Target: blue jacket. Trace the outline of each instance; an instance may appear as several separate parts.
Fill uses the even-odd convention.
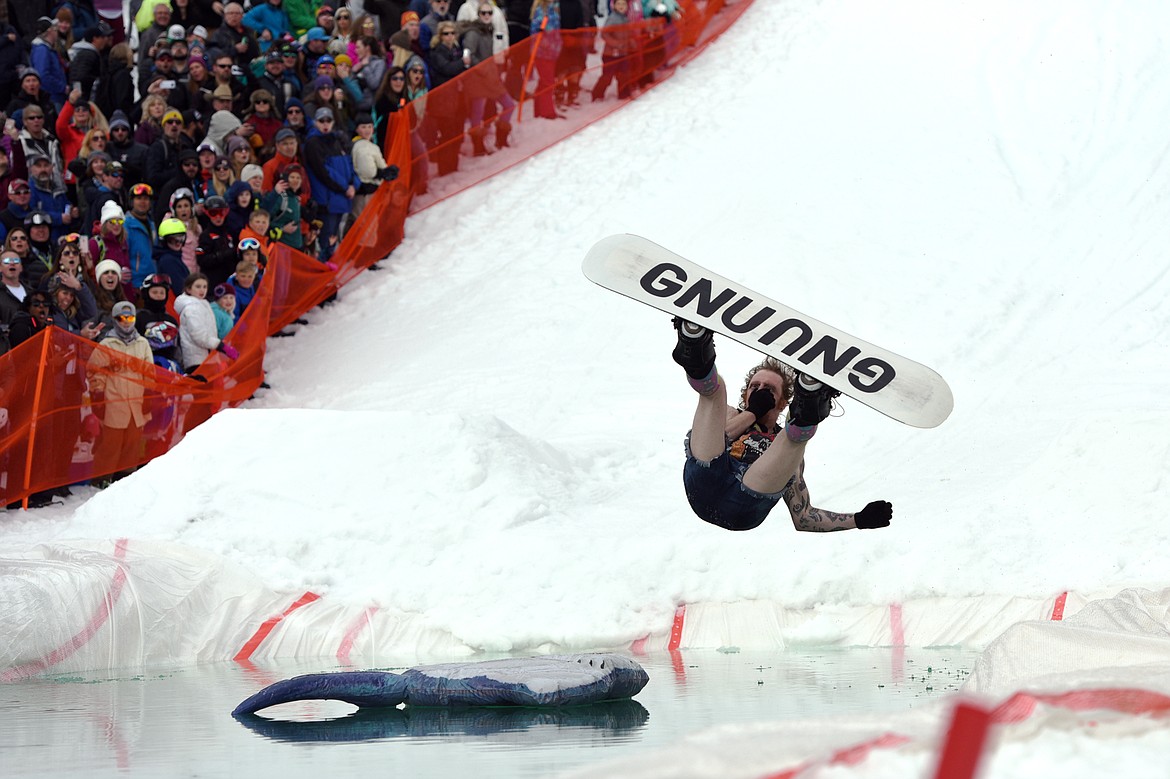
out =
[[[256,32],[261,51],[264,52],[271,45],[271,41],[259,40],[259,35],[266,29],[270,31],[273,40],[278,39],[281,35],[292,32],[292,25],[288,14],[283,7],[277,7],[267,1],[255,6],[244,15],[242,22],[244,26]]]
[[[48,44],[38,37],[33,39],[30,54],[30,62],[40,75],[42,88],[52,99],[55,105],[59,108],[64,105],[68,92],[68,82],[64,67],[59,56]],[[56,128],[46,128],[54,132]]]
[[[339,136],[333,133],[327,135],[322,133],[314,126],[307,137],[303,154],[314,200],[325,207],[330,214],[345,214],[351,210],[351,199],[344,194],[347,187],[353,186],[355,192],[362,185],[354,168],[352,157],[344,147]]]
[[[212,308],[215,319],[217,331],[217,337],[222,341],[230,332],[234,326],[235,322],[233,314],[226,311],[220,306],[212,302]]]
[[[158,272],[168,275],[171,280],[171,289],[177,295],[183,294],[185,281],[190,272],[184,262],[180,251],[174,251],[160,245],[156,248],[154,257]]]
[[[24,219],[32,212],[33,208],[22,208],[13,201],[9,201],[6,211],[15,217],[15,222],[23,225]],[[0,244],[6,239],[9,229],[7,225],[4,221],[0,221]],[[30,199],[30,206],[32,205]]]
[[[72,204],[63,190],[58,195],[41,189],[30,181],[31,196],[30,205],[32,210],[41,209],[50,216],[52,227],[51,235],[54,241],[66,233],[67,227],[63,222],[63,215],[71,208]],[[88,232],[88,224],[77,232]],[[74,220],[73,226],[80,227],[80,220]]]
[[[156,272],[157,267],[153,254],[153,246],[155,242],[156,228],[153,222],[149,217],[145,217],[145,223],[131,213],[126,213],[124,227],[127,233],[129,257],[132,274],[132,281],[135,288],[140,288],[146,277]]]
[[[255,296],[258,287],[260,283],[260,277],[258,276],[251,287],[246,288],[241,286],[235,273],[233,273],[228,280],[236,289],[236,299],[235,318],[237,322]]]

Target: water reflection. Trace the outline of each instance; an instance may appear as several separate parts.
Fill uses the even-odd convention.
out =
[[[255,733],[275,741],[294,742],[358,742],[397,738],[456,737],[481,737],[505,734],[524,734],[524,744],[531,743],[533,735],[556,736],[561,729],[594,729],[605,737],[629,735],[646,725],[650,713],[635,700],[623,700],[588,705],[556,708],[482,707],[459,709],[417,707],[360,709],[345,717],[316,721],[304,721],[271,719],[254,714],[237,716],[236,720]],[[506,739],[496,739],[497,743],[507,743]]]

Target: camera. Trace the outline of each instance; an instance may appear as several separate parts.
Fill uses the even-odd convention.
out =
[[[173,90],[176,86],[176,81],[172,79],[164,80],[159,82],[159,87],[162,89]]]

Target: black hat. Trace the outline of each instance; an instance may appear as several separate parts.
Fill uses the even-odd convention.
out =
[[[110,37],[113,33],[111,26],[103,20],[99,20],[97,24],[86,31],[85,35],[85,39],[91,41],[95,38],[100,37]]]
[[[34,27],[36,35],[42,35],[54,26],[55,22],[56,21],[44,15],[36,20]]]
[[[24,219],[24,226],[45,225],[51,225],[51,219],[48,213],[39,209],[28,214]]]

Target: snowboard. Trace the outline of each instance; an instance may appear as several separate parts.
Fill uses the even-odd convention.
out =
[[[929,429],[943,423],[953,408],[953,396],[945,380],[930,368],[848,334],[712,272],[647,239],[633,234],[615,234],[596,243],[585,256],[582,269],[587,278],[600,286],[657,309],[701,325],[771,357],[904,424]]]

